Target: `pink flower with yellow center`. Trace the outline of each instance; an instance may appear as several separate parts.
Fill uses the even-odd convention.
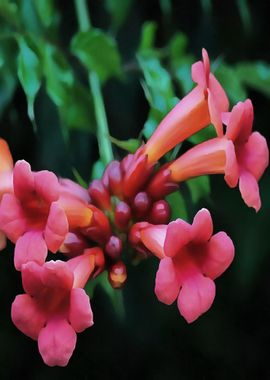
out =
[[[50,366],[66,366],[74,350],[76,343],[76,333],[80,332],[93,325],[93,316],[89,298],[83,289],[94,268],[93,256],[98,248],[92,248],[88,253],[72,259],[66,262],[59,261],[50,261],[40,265],[32,261],[22,265],[22,279],[23,287],[26,294],[17,295],[12,305],[11,315],[13,322],[20,331],[31,338],[38,341],[38,345],[39,351],[45,363]]]
[[[155,293],[160,301],[168,305],[172,304],[176,299],[180,314],[190,323],[194,321],[211,307],[215,296],[215,285],[214,280],[218,277],[228,268],[232,261],[234,256],[234,246],[231,240],[225,232],[219,232],[213,236],[213,226],[211,216],[208,210],[202,208],[194,218],[192,225],[180,219],[165,225],[153,226],[140,230],[140,239],[147,249],[160,258],[160,262],[156,277]]]

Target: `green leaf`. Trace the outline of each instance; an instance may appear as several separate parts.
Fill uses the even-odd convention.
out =
[[[98,29],[92,29],[86,32],[79,32],[72,38],[71,49],[74,55],[76,55],[81,62],[87,69],[87,70],[96,72],[102,83],[114,76],[118,77],[121,76],[121,61],[120,56],[116,42],[113,38],[107,35],[102,31]]]
[[[105,168],[105,166],[101,160],[98,160],[93,164],[91,176],[92,180],[95,179],[100,179],[102,176],[104,172]]]
[[[126,19],[131,7],[133,0],[106,0],[105,5],[108,12],[110,13],[112,22],[112,28],[115,32],[116,31],[121,27],[125,20]]]
[[[138,49],[138,53],[141,54],[143,54],[147,52],[148,50],[153,48],[156,34],[157,26],[156,22],[150,22],[148,21],[143,24],[141,35],[140,44]]]
[[[190,191],[192,200],[193,203],[197,203],[200,199],[207,198],[209,195],[211,190],[210,185],[210,181],[209,176],[201,176],[196,178],[188,180],[186,183]]]
[[[70,96],[69,92],[73,87],[74,83],[74,79],[72,71],[66,60],[64,55],[54,46],[49,43],[44,43],[42,47],[43,57],[43,72],[46,79],[46,86],[47,92],[51,98],[58,107],[63,107],[70,102],[69,101]]]
[[[1,0],[0,3],[0,15],[10,23],[16,25],[14,26],[19,26],[19,17],[18,8],[17,4],[10,0]]]
[[[131,153],[135,153],[135,152],[139,147],[141,145],[141,141],[138,139],[133,139],[133,138],[126,140],[119,140],[111,136],[110,137],[111,142],[122,149],[127,151]]]
[[[174,35],[169,44],[169,51],[170,57],[173,62],[175,62],[179,60],[184,56],[186,55],[186,50],[188,42],[187,36],[185,34],[181,33],[178,33]]]
[[[216,72],[215,70],[215,75],[222,85],[226,91],[230,100],[234,103],[243,100],[247,98],[247,94],[242,82],[239,77],[236,70],[227,65],[223,63],[217,68]]]
[[[210,139],[216,137],[216,135],[215,128],[211,125],[207,126],[209,127],[204,128],[195,134],[191,136],[188,140],[192,143],[194,144],[198,144],[205,141]]]
[[[31,121],[34,121],[34,101],[41,84],[41,63],[39,58],[33,47],[30,40],[22,37],[18,37],[17,39],[19,47],[18,64],[18,77],[22,86],[27,97],[28,107],[28,114]]]
[[[53,24],[56,18],[56,10],[54,4],[54,0],[33,0],[33,3],[40,20],[44,27],[48,27]]]
[[[236,72],[239,79],[243,83],[248,86],[260,92],[269,97],[270,95],[270,65],[262,61],[258,61],[253,63],[246,62],[240,63],[236,66]]]
[[[85,290],[91,299],[94,295],[94,294],[96,287],[100,286],[109,298],[111,302],[115,312],[118,316],[120,319],[124,319],[125,315],[125,309],[123,299],[123,295],[122,290],[117,289],[117,290],[113,289],[108,280],[107,273],[108,272],[104,272],[94,279],[91,279],[86,285]]]
[[[188,216],[185,201],[180,191],[177,191],[167,196],[166,199],[168,201],[171,208],[171,220],[176,220],[174,219],[181,218],[187,220],[188,218]]]

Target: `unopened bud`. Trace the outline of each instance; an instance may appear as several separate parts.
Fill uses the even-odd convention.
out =
[[[116,227],[120,229],[121,230],[125,230],[128,228],[130,220],[131,220],[131,210],[128,204],[124,202],[119,202],[116,206],[114,215],[115,223]]]
[[[113,260],[119,260],[121,256],[122,248],[122,242],[120,238],[112,235],[107,243],[105,247],[105,251],[108,256]]]
[[[149,250],[145,247],[141,240],[141,231],[145,228],[146,228],[152,225],[151,224],[147,222],[140,222],[133,225],[130,230],[128,238],[129,242],[133,247],[135,250],[141,254],[143,258],[147,258],[150,254]]]
[[[115,264],[109,269],[108,276],[109,281],[112,287],[117,289],[121,288],[124,284],[127,278],[126,266],[125,265],[122,261],[119,261],[119,262]]]
[[[108,190],[104,185],[101,180],[93,180],[90,185],[88,190],[90,195],[91,199],[96,206],[102,209],[103,209],[107,210],[111,208],[110,199],[110,195]]]
[[[141,217],[145,216],[149,209],[151,204],[151,200],[147,193],[145,192],[139,192],[135,197],[133,201],[133,206],[135,213],[137,217]]]
[[[121,169],[120,162],[116,161],[113,161],[110,165],[108,172],[109,182],[109,187],[111,194],[121,198],[122,194],[122,174]]]
[[[81,235],[70,232],[66,235],[64,242],[61,246],[59,250],[62,253],[69,257],[74,257],[82,253],[84,250],[88,245],[87,240]]]
[[[161,201],[156,201],[153,205],[150,212],[149,218],[149,222],[155,224],[166,224],[169,222],[171,213],[170,207],[168,203],[164,200],[159,200]]]

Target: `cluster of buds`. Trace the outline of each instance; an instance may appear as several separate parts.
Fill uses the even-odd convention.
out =
[[[16,297],[12,305],[11,315],[14,323],[23,333],[37,341],[40,353],[45,363],[50,366],[66,366],[76,345],[76,334],[93,325],[93,316],[89,298],[84,289],[87,283],[106,270],[111,287],[120,289],[127,280],[127,259],[141,259],[155,256],[160,262],[156,277],[155,294],[162,303],[171,304],[176,300],[180,313],[190,324],[211,307],[215,296],[215,280],[228,268],[234,258],[234,244],[225,232],[213,233],[212,219],[208,210],[202,209],[195,215],[192,225],[181,219],[170,221],[170,206],[164,197],[178,189],[181,182],[200,175],[223,174],[226,182],[231,187],[236,187],[238,183],[244,203],[258,211],[261,206],[258,182],[268,164],[268,148],[265,138],[257,132],[252,132],[253,108],[251,101],[240,102],[228,113],[229,103],[224,90],[211,72],[207,52],[203,49],[203,60],[192,65],[192,77],[196,85],[192,91],[182,99],[162,121],[150,139],[133,154],[129,154],[121,161],[112,161],[105,170],[101,179],[92,180],[87,190],[69,179],[57,178],[53,172],[45,171],[34,172],[25,160],[18,161],[14,164],[7,143],[0,139],[0,248],[5,248],[6,237],[15,244],[14,257],[14,267],[20,272],[25,293]],[[210,124],[214,125],[217,136],[193,147],[173,161],[160,166],[159,160],[174,147]],[[61,260],[48,260],[48,255],[58,252],[63,255]]]

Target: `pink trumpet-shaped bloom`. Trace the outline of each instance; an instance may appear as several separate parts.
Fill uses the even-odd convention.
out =
[[[266,140],[259,132],[252,132],[253,116],[253,106],[250,100],[248,99],[244,102],[240,102],[234,107],[230,113],[223,113],[223,121],[227,126],[225,137],[230,140],[233,141],[236,155],[239,181],[239,187],[243,200],[249,207],[253,207],[257,211],[260,209],[261,205],[258,182],[269,163],[269,152]]]
[[[148,162],[152,163],[156,161],[175,146],[211,123],[215,125],[218,136],[222,136],[223,132],[221,118],[221,113],[227,111],[229,105],[227,97],[222,87],[215,77],[210,71],[210,64],[207,52],[204,48],[202,54],[203,60],[195,63],[192,67],[192,79],[197,85],[192,91],[181,100],[161,122],[149,140],[143,148],[142,153],[148,156]]]
[[[196,215],[191,225],[180,219],[170,223],[168,226],[151,226],[141,231],[141,239],[143,244],[156,255],[161,258],[156,277],[155,293],[160,301],[168,305],[173,303],[177,299],[178,308],[181,315],[190,323],[194,321],[211,307],[215,296],[215,284],[213,280],[220,276],[230,265],[234,256],[234,246],[231,240],[225,232],[219,232],[213,236],[213,226],[211,216],[208,210],[202,208]]]
[[[0,201],[5,193],[13,193],[13,161],[12,156],[7,143],[4,139],[0,139]],[[1,231],[0,232],[0,250],[4,249],[6,245],[6,238],[5,234]]]
[[[13,180],[14,194],[5,194],[2,199],[0,207],[0,228],[12,242],[16,243],[14,259],[14,263],[17,270],[20,270],[23,264],[29,261],[35,261],[40,264],[43,264],[46,258],[48,249],[53,252],[57,251],[63,242],[68,231],[68,222],[64,211],[57,202],[60,192],[60,188],[57,177],[51,172],[47,171],[32,172],[29,164],[25,160],[16,162],[13,172]]]
[[[82,288],[86,283],[94,268],[91,252],[72,259],[67,262],[57,261],[50,261],[43,264],[42,266],[33,261],[27,263],[22,266],[22,279],[23,287],[26,294],[17,295],[13,303],[11,311],[12,321],[20,331],[38,342],[39,351],[45,363],[50,366],[66,366],[74,350],[76,343],[76,333],[80,332],[93,325],[93,316],[89,298]],[[94,251],[99,248],[93,248],[92,251]]]

